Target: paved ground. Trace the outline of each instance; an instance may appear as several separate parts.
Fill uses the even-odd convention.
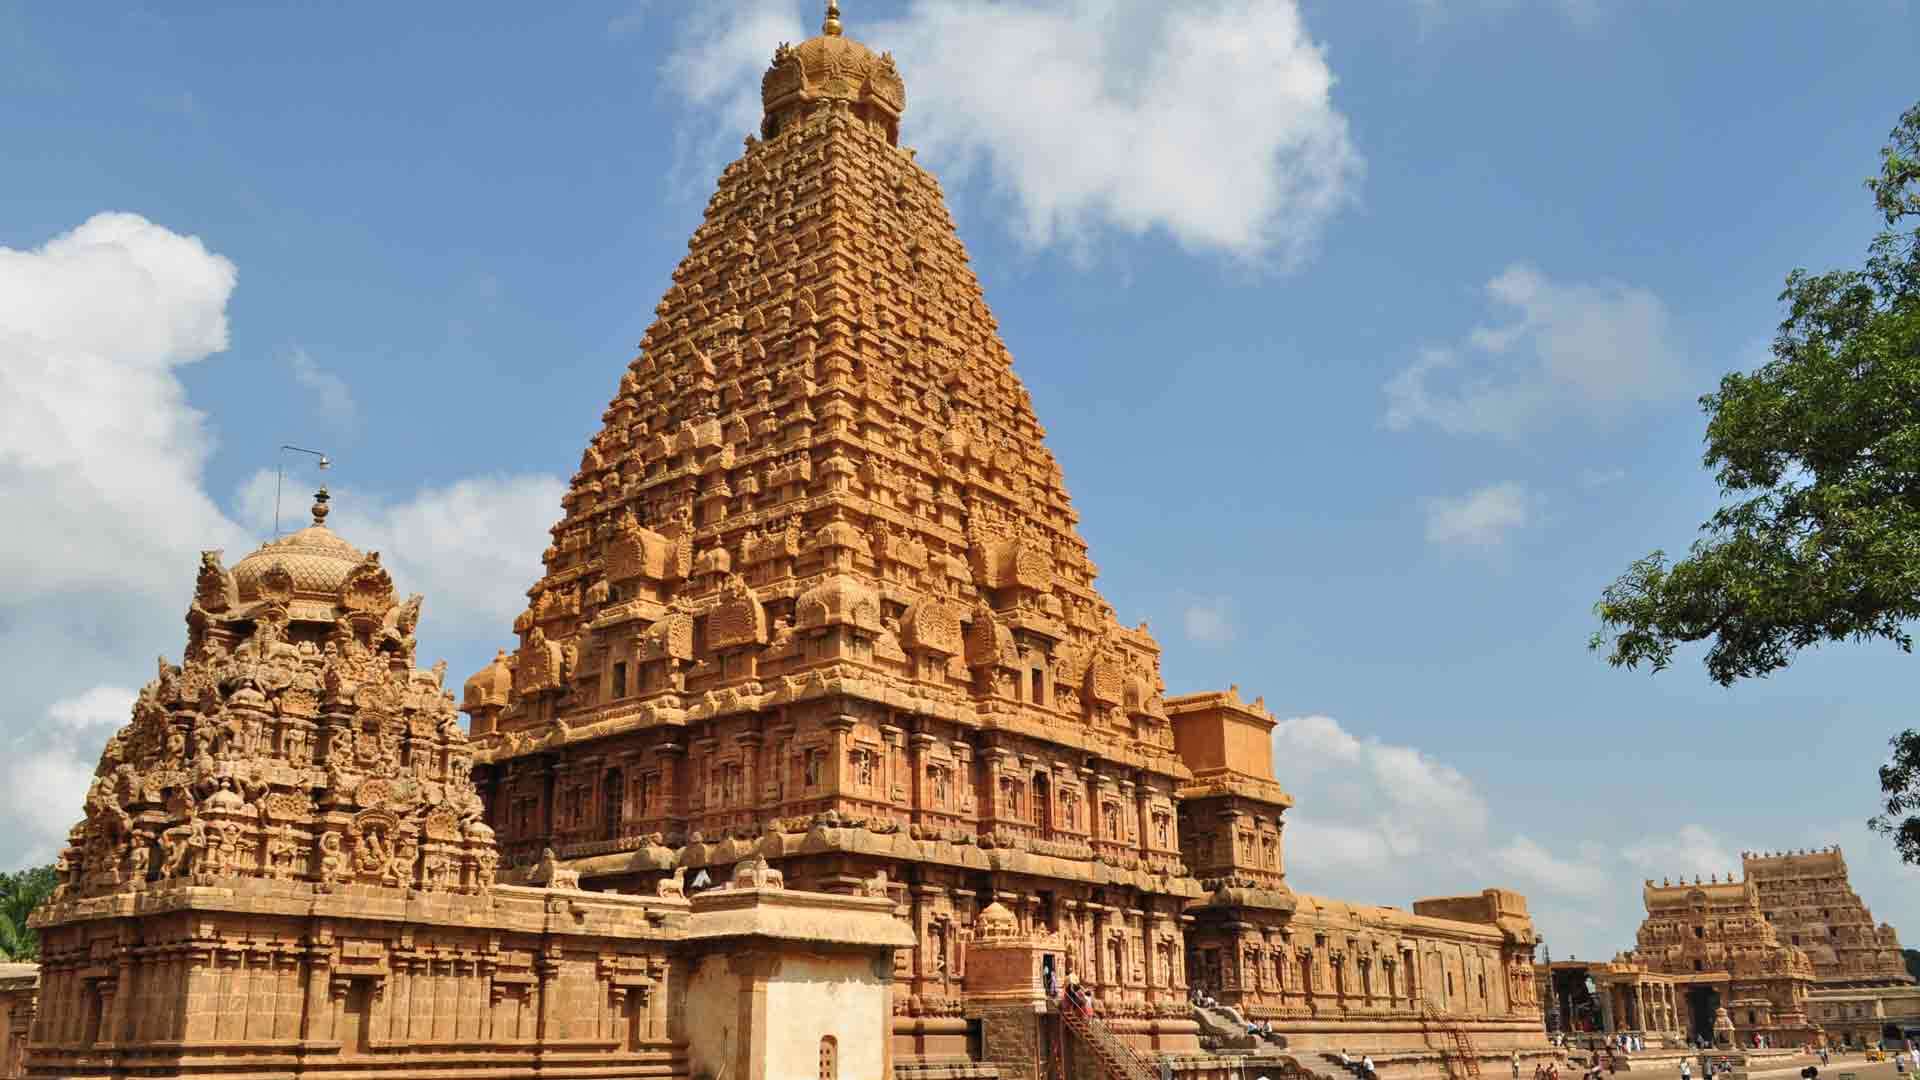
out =
[[[1841,1074],[1850,1073],[1858,1080],[1896,1080],[1897,1075],[1892,1060],[1868,1064],[1860,1054],[1834,1055],[1831,1064],[1820,1067],[1819,1080],[1841,1080]],[[1817,1064],[1817,1059],[1795,1058],[1787,1064],[1754,1071],[1751,1075],[1770,1077],[1797,1077],[1800,1069],[1809,1063]],[[1910,1068],[1905,1075],[1911,1078],[1913,1074]]]

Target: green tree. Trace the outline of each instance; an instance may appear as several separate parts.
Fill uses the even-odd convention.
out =
[[[1603,625],[1590,644],[1618,667],[1665,669],[1680,643],[1709,641],[1704,665],[1722,686],[1785,668],[1799,650],[1826,642],[1884,640],[1912,652],[1911,622],[1920,616],[1920,226],[1920,104],[1903,114],[1881,153],[1881,170],[1865,183],[1884,222],[1860,269],[1790,273],[1780,298],[1786,314],[1771,345],[1772,359],[1754,372],[1729,374],[1700,402],[1708,418],[1704,464],[1714,471],[1724,499],[1685,558],[1670,562],[1660,550],[1637,561],[1605,590],[1595,610]],[[1892,839],[1905,862],[1920,863],[1920,734],[1909,729],[1891,739],[1893,754],[1880,772],[1884,810],[1869,825]]]
[[[32,911],[51,895],[57,882],[54,868],[49,865],[10,873],[0,873],[0,960],[11,961],[35,960],[38,955],[38,934],[27,927],[27,920]]]

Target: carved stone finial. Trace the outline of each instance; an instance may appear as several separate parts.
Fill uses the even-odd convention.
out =
[[[325,520],[329,512],[328,504],[330,496],[326,487],[322,486],[316,493],[315,500],[311,510],[313,517],[313,526],[324,526]]]
[[[827,0],[825,17],[821,31],[828,36],[839,36],[842,32],[839,7],[837,0]]]

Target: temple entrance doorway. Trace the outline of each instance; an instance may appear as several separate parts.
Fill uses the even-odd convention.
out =
[[[1720,993],[1711,987],[1697,986],[1687,991],[1686,998],[1689,1014],[1689,1038],[1711,1042],[1714,1036],[1713,1022],[1721,1003]]]

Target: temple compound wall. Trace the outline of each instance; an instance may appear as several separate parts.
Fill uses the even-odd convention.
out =
[[[1186,863],[1200,880],[1202,896],[1188,903],[1187,968],[1194,987],[1286,1032],[1291,1046],[1312,1050],[1352,1046],[1358,1036],[1371,1048],[1426,1048],[1438,1026],[1466,1025],[1486,1050],[1538,1046],[1540,1026],[1532,956],[1535,936],[1523,896],[1494,888],[1475,896],[1418,900],[1409,911],[1293,893],[1284,882],[1283,813],[1293,802],[1273,779],[1271,731],[1275,723],[1259,702],[1244,703],[1233,689],[1168,700],[1177,746],[1193,775],[1179,790],[1178,824]]]

